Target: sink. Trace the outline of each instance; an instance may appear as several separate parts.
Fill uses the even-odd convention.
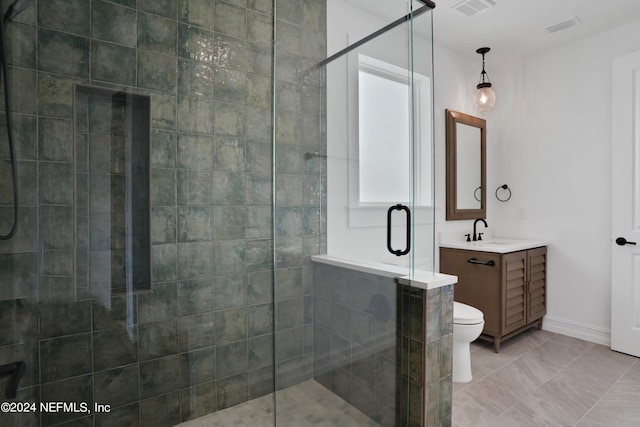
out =
[[[445,238],[441,238],[440,246],[457,249],[462,249],[498,253],[506,253],[529,249],[548,245],[548,242],[544,241],[519,239],[513,238],[492,238],[485,241],[467,242],[463,240],[449,240]]]

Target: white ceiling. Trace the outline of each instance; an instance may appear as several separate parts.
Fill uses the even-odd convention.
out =
[[[579,39],[640,19],[640,0],[493,0],[496,5],[473,16],[467,16],[454,9],[462,0],[435,0],[436,6],[434,12],[434,38],[436,42],[462,54],[477,55],[474,50],[483,46],[491,47],[491,53],[487,55],[487,61],[497,64],[510,61],[525,54],[567,43]],[[550,34],[546,28],[577,16],[581,23],[569,28]]]
[[[511,61],[529,53],[574,41],[630,22],[640,20],[640,0],[491,0],[495,5],[473,16],[467,16],[453,8],[466,0],[434,0],[436,7],[433,12],[434,26],[434,38],[437,43],[470,58],[477,58],[476,49],[485,46],[491,47],[491,51],[487,56],[487,64],[495,65]],[[342,0],[359,8],[364,12],[371,13],[391,22],[401,16],[406,8],[405,0]],[[546,28],[577,16],[581,23],[570,28],[553,33],[549,33]]]

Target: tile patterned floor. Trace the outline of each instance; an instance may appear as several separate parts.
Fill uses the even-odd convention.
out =
[[[495,354],[492,346],[481,342],[472,344],[472,367],[475,380],[466,384],[453,384],[453,427],[635,427],[640,426],[640,359],[611,351],[607,347],[550,332],[532,329],[502,344],[501,353]],[[286,427],[349,427],[353,426],[378,427],[376,423],[316,382],[311,380],[277,393],[278,425]],[[273,425],[273,407],[272,396],[268,395],[180,425],[182,427],[269,427]]]
[[[611,351],[608,347],[549,332],[533,329],[504,343],[499,354],[493,353],[493,346],[482,343],[472,345],[472,368],[475,380],[466,384],[453,384],[453,427],[525,427],[530,426],[573,427],[640,427],[640,359]]]
[[[324,387],[314,381],[310,380],[284,390],[277,393],[277,418],[278,426],[285,427],[380,427],[375,422]],[[181,427],[273,427],[273,402],[271,394],[179,425]]]

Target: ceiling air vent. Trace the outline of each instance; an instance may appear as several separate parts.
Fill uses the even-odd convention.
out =
[[[465,0],[452,7],[467,16],[472,16],[476,14],[484,11],[496,4],[493,0]]]
[[[551,26],[547,27],[546,30],[550,33],[554,33],[574,26],[583,22],[577,16],[573,16],[575,17],[570,18]]]

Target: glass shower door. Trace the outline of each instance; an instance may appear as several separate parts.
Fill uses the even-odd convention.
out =
[[[409,288],[404,298],[395,278],[412,275],[415,257],[420,259],[429,270],[433,264],[432,118],[431,107],[431,12],[421,1],[328,1],[276,2],[274,101],[275,176],[274,209],[276,423],[282,426],[298,426],[306,418],[342,426],[390,426],[419,425],[423,418],[422,363],[415,360],[418,350],[402,327],[411,327],[410,307]],[[415,13],[422,17],[418,32]]]
[[[411,228],[416,205],[430,205],[430,182],[419,178],[428,177],[431,169],[429,156],[420,156],[431,150],[430,127],[430,72],[416,76],[413,69],[414,56],[413,52],[412,22],[409,18],[351,51],[332,59],[326,64],[327,86],[327,191],[328,197],[327,228],[329,235],[327,252],[333,256],[394,264],[410,267],[412,257],[413,235]],[[400,2],[382,7],[373,2],[365,10],[354,9],[351,3],[345,3],[341,9],[334,2],[334,21],[343,20],[342,36],[335,34],[341,27],[334,25],[328,35],[334,46],[351,45],[370,35],[370,31],[377,30],[408,15],[407,3]],[[380,18],[381,9],[385,11],[385,19]],[[422,50],[417,56],[424,56]]]

